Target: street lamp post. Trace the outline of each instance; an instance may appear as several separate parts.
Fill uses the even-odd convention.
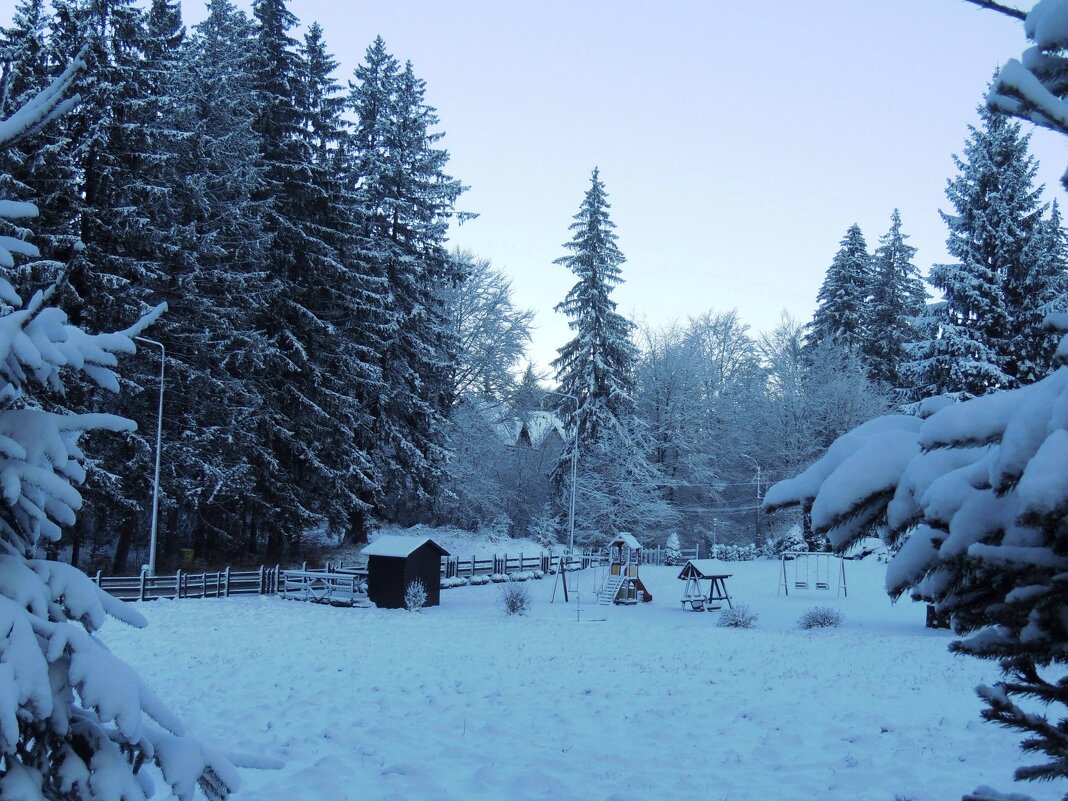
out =
[[[160,476],[163,407],[165,358],[165,349],[163,344],[157,341],[138,336],[135,340],[161,348],[161,354],[159,400],[157,423],[155,463],[149,557],[147,567],[147,572],[150,577],[155,575],[158,527],[158,511]]]
[[[738,454],[748,460],[753,464],[756,470],[756,474],[755,478],[756,484],[756,504],[754,510],[755,538],[758,548],[761,544],[760,519],[761,487],[761,466],[755,459],[745,454]]]
[[[578,421],[579,401],[576,396],[565,393],[545,390],[545,394],[554,395],[572,400],[575,405],[574,436],[573,450],[571,464],[571,491],[569,515],[569,529],[568,556],[572,555],[574,550],[574,532],[576,489],[577,466],[579,455],[579,440]]]

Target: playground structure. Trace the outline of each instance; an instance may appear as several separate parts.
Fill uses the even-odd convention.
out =
[[[608,571],[598,593],[598,604],[625,604],[632,605],[641,602],[652,602],[652,597],[638,575],[641,558],[642,546],[631,533],[620,533],[609,545],[609,566]]]
[[[794,590],[808,590],[829,591],[831,587],[832,560],[837,560],[836,583],[837,597],[848,597],[844,558],[830,552],[799,551],[786,551],[781,554],[777,595],[782,594],[789,596],[792,583]],[[793,562],[793,578],[791,582],[788,562]]]
[[[681,602],[683,610],[688,606],[693,611],[715,611],[721,609],[724,601],[733,610],[731,599],[726,587],[726,579],[732,575],[724,572],[724,563],[714,559],[692,559],[686,563],[678,577],[686,582]],[[704,590],[703,581],[709,581],[708,591]]]

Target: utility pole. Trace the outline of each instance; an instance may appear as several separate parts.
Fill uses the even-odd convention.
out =
[[[155,467],[153,491],[149,557],[147,565],[147,572],[150,577],[155,575],[157,548],[158,524],[158,511],[160,476],[164,387],[165,353],[164,345],[157,341],[138,336],[134,340],[159,347],[161,351],[160,359],[159,396],[155,460]]]
[[[568,556],[572,556],[574,549],[574,530],[576,491],[577,466],[579,455],[579,433],[578,429],[579,401],[576,396],[555,391],[546,390],[545,394],[558,396],[572,400],[575,405],[575,411],[573,441],[573,449],[571,463],[571,490],[569,514],[569,525]]]
[[[754,466],[756,471],[755,476],[756,498],[756,503],[754,509],[754,519],[755,541],[757,548],[760,548],[762,544],[762,536],[760,526],[760,518],[762,497],[761,496],[761,466],[755,459],[745,454],[738,454],[750,461]]]

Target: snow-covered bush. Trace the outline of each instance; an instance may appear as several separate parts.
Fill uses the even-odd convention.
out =
[[[711,558],[723,561],[751,561],[756,560],[759,554],[756,546],[752,544],[743,545],[725,544],[719,543],[710,547],[710,554]]]
[[[0,798],[24,801],[138,801],[152,795],[154,780],[161,778],[182,801],[190,801],[198,784],[209,799],[226,799],[240,782],[229,760],[185,734],[182,724],[132,668],[113,655],[96,635],[108,615],[140,628],[147,624],[141,613],[106,594],[72,565],[33,558],[42,545],[59,540],[62,527],[72,525],[83,500],[75,488],[86,476],[79,439],[91,430],[131,431],[134,422],[107,414],[80,413],[43,406],[34,393],[47,392],[53,402],[64,398],[64,379],[80,372],[106,390],[118,392],[117,355],[136,352],[133,339],[163,311],[158,309],[124,331],[91,335],[70,323],[62,310],[48,305],[60,283],[23,301],[6,278],[0,277],[0,540],[0,648]],[[63,100],[83,62],[78,58],[54,83],[0,124],[0,149],[24,138],[67,110],[76,99]],[[0,267],[10,271],[17,256],[36,258],[39,251],[26,240],[0,237]],[[0,218],[25,220],[37,216],[37,208],[29,203],[0,200]]]
[[[442,579],[440,585],[442,589],[447,589],[469,585],[469,580],[467,577],[456,576]]]
[[[768,557],[777,558],[781,556],[784,552],[798,550],[802,551],[807,550],[806,542],[802,530],[799,526],[791,526],[780,538],[766,542],[763,551],[761,555]]]
[[[739,604],[734,607],[722,610],[717,621],[717,625],[721,627],[736,628],[753,628],[758,618],[758,614],[745,604]]]
[[[798,626],[802,629],[827,628],[840,626],[843,620],[843,616],[841,612],[831,607],[821,607],[817,606],[806,610],[799,619]]]
[[[496,583],[505,583],[511,580],[509,575],[505,573],[494,573],[489,575],[489,581]]]
[[[507,615],[524,615],[529,609],[532,602],[528,588],[520,584],[513,583],[502,587],[500,593],[501,602]]]
[[[479,586],[489,584],[491,580],[491,577],[487,575],[473,575],[468,580],[468,584],[472,586]]]
[[[425,606],[427,599],[426,587],[420,579],[416,579],[408,584],[405,590],[405,604],[406,608],[409,612],[421,610]]]
[[[681,546],[677,532],[672,532],[668,537],[665,544],[663,560],[666,566],[676,566],[682,563]]]
[[[874,420],[839,438],[818,461],[800,475],[769,488],[765,501],[770,508],[794,504],[810,507],[813,527],[827,534],[837,552],[844,552],[875,526],[893,551],[886,577],[887,590],[895,597],[910,589],[914,598],[934,604],[936,612],[950,615],[955,632],[965,637],[951,644],[953,650],[999,661],[1006,681],[978,689],[987,706],[982,717],[1025,733],[1027,750],[1047,755],[1047,763],[1017,770],[1018,779],[1068,778],[1068,733],[1018,704],[1017,697],[1068,706],[1068,688],[1060,681],[1068,661],[1068,586],[1063,580],[1068,567],[1068,335],[1057,348],[1058,370],[1034,384],[950,404],[935,398],[922,404],[917,417],[893,415]],[[1068,314],[1053,314],[1046,324],[1068,333]]]
[[[543,549],[548,550],[560,542],[561,529],[558,517],[550,504],[546,503],[537,514],[530,521],[527,528],[527,535],[539,544]]]

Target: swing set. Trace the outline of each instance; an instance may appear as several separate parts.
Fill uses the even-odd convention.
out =
[[[837,581],[837,597],[848,597],[844,559],[832,553],[807,551],[784,551],[781,556],[781,563],[777,593],[789,596],[791,587],[796,590],[811,590],[829,591],[831,587],[832,558],[838,560]],[[793,562],[793,579],[791,583],[788,562]]]

